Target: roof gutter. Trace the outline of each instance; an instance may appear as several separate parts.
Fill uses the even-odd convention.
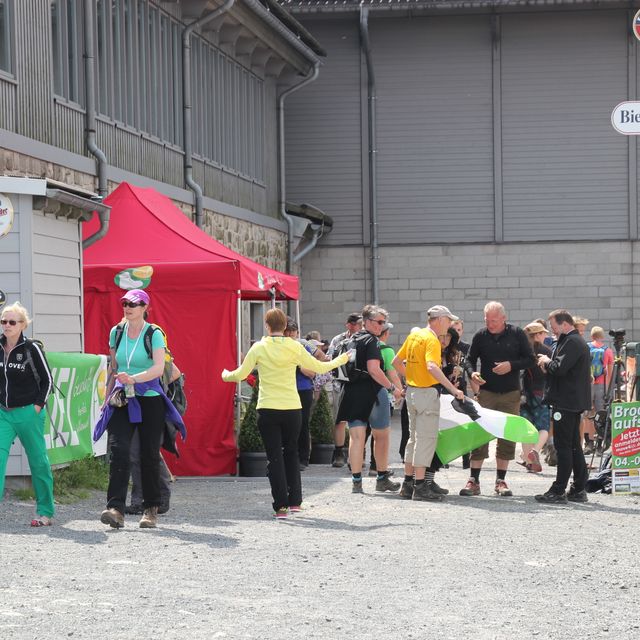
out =
[[[204,225],[203,206],[203,190],[195,181],[193,175],[192,128],[192,99],[191,76],[191,36],[194,30],[201,27],[231,9],[236,0],[228,0],[221,6],[185,27],[182,38],[183,48],[183,114],[184,178],[186,186],[194,192],[195,224],[202,229]]]
[[[279,174],[279,211],[287,224],[288,230],[287,253],[287,272],[291,273],[294,262],[293,255],[293,247],[294,235],[293,230],[294,222],[292,217],[287,213],[286,206],[285,150],[284,111],[284,101],[289,95],[316,80],[319,74],[320,61],[316,61],[312,70],[303,80],[285,90],[279,95],[277,105],[278,127],[278,152]]]
[[[106,170],[107,166],[107,159],[105,154],[98,146],[96,142],[95,73],[94,10],[96,4],[94,0],[84,0],[84,50],[85,84],[85,136],[88,150],[97,160],[98,187],[97,191],[101,203],[108,194]],[[109,230],[110,212],[109,207],[102,207],[97,209],[100,226],[98,230],[82,242],[83,250],[104,237]]]
[[[369,19],[369,9],[360,4],[360,36],[361,48],[365,57],[367,72],[367,86],[368,94],[367,98],[368,110],[367,114],[368,126],[368,186],[369,208],[370,241],[371,299],[374,305],[379,303],[379,277],[378,273],[379,255],[377,204],[377,149],[376,126],[376,102],[377,98],[375,76],[370,43],[368,17]]]

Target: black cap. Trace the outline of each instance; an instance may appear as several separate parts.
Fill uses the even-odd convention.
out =
[[[350,313],[347,319],[347,323],[354,324],[362,321],[362,315],[358,313]]]

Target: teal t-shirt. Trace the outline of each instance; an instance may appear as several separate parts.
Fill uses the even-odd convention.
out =
[[[127,334],[127,325],[125,324],[124,332],[116,353],[116,360],[118,364],[118,372],[123,372],[133,375],[148,370],[153,364],[153,359],[148,357],[144,344],[144,336],[150,324],[145,322],[139,337],[134,339],[129,338]],[[159,348],[165,348],[165,343],[161,330],[155,330],[152,336],[152,350]],[[111,330],[109,338],[109,345],[110,349],[115,349],[116,324]],[[156,391],[150,391],[145,392],[144,396],[154,396],[159,395]]]

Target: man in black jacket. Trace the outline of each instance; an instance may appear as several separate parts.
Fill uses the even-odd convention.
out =
[[[582,412],[590,408],[591,362],[589,348],[575,328],[574,319],[568,311],[560,309],[549,314],[550,326],[554,334],[559,337],[551,358],[545,355],[538,355],[538,363],[547,374],[544,397],[544,402],[551,407],[554,429],[554,442],[557,453],[557,472],[555,481],[546,493],[534,497],[539,502],[553,504],[565,504],[569,500],[576,502],[586,502],[588,498],[584,487],[589,476],[580,440],[580,421]],[[573,471],[573,483],[567,495],[566,491],[567,484]]]

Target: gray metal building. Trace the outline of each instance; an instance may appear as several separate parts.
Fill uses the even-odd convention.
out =
[[[514,322],[527,322],[561,305],[606,327],[615,324],[640,332],[640,318],[633,301],[637,294],[638,182],[637,137],[619,135],[611,126],[611,111],[621,101],[638,99],[638,44],[631,27],[638,2],[430,0],[286,0],[283,4],[319,39],[329,54],[319,79],[290,98],[287,113],[288,197],[309,199],[334,218],[334,231],[320,242],[322,248],[303,261],[304,325],[333,335],[347,312],[374,298],[389,308],[402,333],[424,321],[424,309],[441,301],[462,315],[472,331],[482,320],[482,307],[489,298],[503,300]]]

